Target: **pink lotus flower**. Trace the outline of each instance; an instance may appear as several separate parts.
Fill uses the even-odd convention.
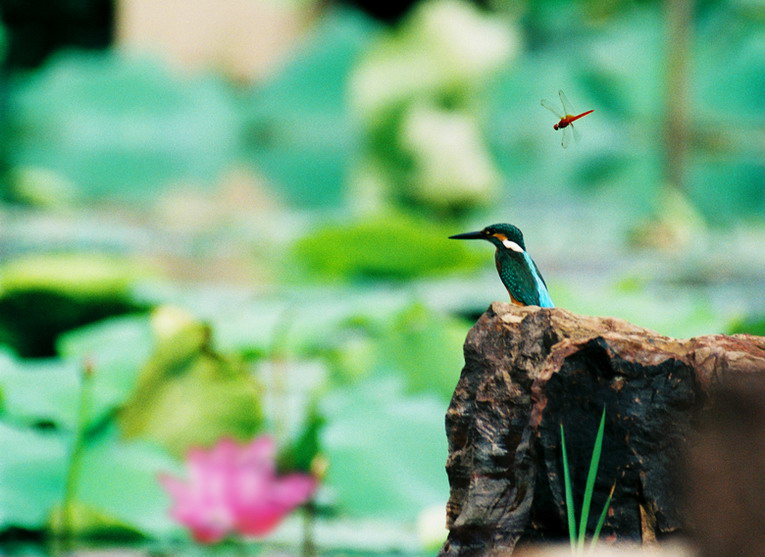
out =
[[[170,513],[173,518],[187,527],[198,542],[215,543],[233,532],[246,536],[262,536],[274,529],[287,514],[310,499],[317,486],[317,480],[312,476],[300,473],[293,473],[277,478],[275,467],[275,443],[270,436],[261,436],[245,445],[228,438],[221,439],[211,450],[192,449],[187,458],[188,480],[183,480],[166,475],[160,476],[160,482],[175,501]]]

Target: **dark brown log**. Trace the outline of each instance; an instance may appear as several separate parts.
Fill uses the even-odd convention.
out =
[[[440,555],[510,555],[516,546],[535,541],[559,541],[568,538],[560,445],[560,424],[564,425],[574,492],[575,509],[580,510],[595,435],[604,406],[607,414],[602,454],[590,519],[591,530],[614,482],[617,489],[600,539],[634,541],[663,538],[684,528],[676,486],[683,482],[677,471],[686,442],[709,402],[711,390],[731,375],[765,374],[765,337],[712,335],[683,340],[669,338],[619,319],[581,316],[558,308],[519,307],[495,302],[470,330],[464,346],[465,364],[446,416],[449,455],[446,466],[451,488],[447,511],[448,538]]]

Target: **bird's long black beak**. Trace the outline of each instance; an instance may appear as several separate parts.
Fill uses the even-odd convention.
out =
[[[476,231],[474,232],[470,232],[449,236],[449,239],[486,239],[486,235],[481,231]]]

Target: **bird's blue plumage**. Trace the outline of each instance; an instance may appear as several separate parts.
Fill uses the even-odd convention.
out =
[[[521,253],[511,250],[498,248],[495,255],[497,269],[501,280],[513,300],[523,305],[535,305],[543,307],[554,307],[545,283],[535,263],[525,250]]]
[[[545,283],[535,263],[525,250],[523,254],[532,273],[536,282],[538,297],[538,303],[536,305],[543,307],[555,307],[550,296]]]
[[[543,278],[537,266],[526,250],[522,232],[516,227],[510,224],[495,224],[487,227],[480,231],[455,235],[450,237],[454,239],[483,239],[489,241],[496,247],[495,260],[498,273],[513,302],[523,305],[535,305],[543,307],[554,307],[553,303]]]

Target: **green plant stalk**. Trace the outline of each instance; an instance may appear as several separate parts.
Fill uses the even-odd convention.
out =
[[[587,483],[584,489],[584,498],[582,502],[582,514],[579,518],[579,535],[577,543],[577,548],[580,554],[584,548],[584,538],[587,532],[587,522],[590,517],[590,506],[592,502],[592,494],[595,489],[595,479],[598,474],[598,467],[600,464],[600,453],[603,446],[603,433],[606,423],[606,407],[603,405],[603,413],[600,418],[600,425],[598,428],[598,433],[595,437],[595,444],[592,448],[592,457],[590,460],[590,468],[587,474]]]
[[[575,511],[573,503],[573,496],[569,471],[563,424],[560,424],[562,452],[563,466],[564,486],[569,535],[572,554],[574,554],[576,547],[576,540],[577,536]]]
[[[604,406],[597,435],[595,440],[586,483],[578,533],[578,541],[577,548],[580,555],[583,550],[591,503],[593,493],[601,454],[605,422],[606,410]]]
[[[315,531],[316,511],[316,504],[313,498],[304,505],[303,533],[302,548],[302,557],[314,557],[317,555],[314,535]]]
[[[275,437],[279,445],[284,445],[288,438],[289,413],[287,391],[289,367],[289,334],[290,322],[293,312],[288,309],[281,314],[274,328],[268,356],[271,366],[270,384],[268,386],[272,407],[271,418]]]
[[[86,363],[83,368],[81,376],[82,381],[79,396],[77,411],[77,420],[75,436],[69,458],[69,464],[66,475],[62,505],[62,515],[61,530],[64,540],[72,540],[72,523],[73,505],[82,466],[82,457],[85,445],[85,431],[87,427],[90,412],[92,393],[92,378],[93,374],[90,363]]]
[[[610,492],[602,511],[598,521],[589,546],[588,555],[591,555],[598,540],[603,525],[607,516],[608,511],[612,500],[615,489],[616,484],[615,481],[612,485]]]

